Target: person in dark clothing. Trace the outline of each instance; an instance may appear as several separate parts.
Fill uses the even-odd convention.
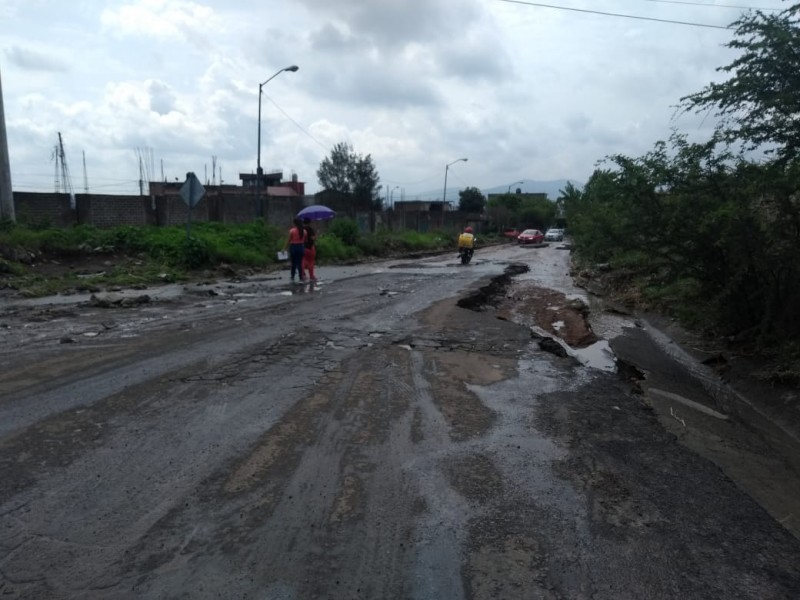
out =
[[[289,230],[289,234],[284,249],[288,248],[291,265],[291,278],[294,282],[296,272],[299,276],[300,280],[304,281],[304,274],[302,265],[305,251],[305,230],[302,222],[298,217],[293,220],[294,226]]]
[[[315,272],[316,244],[316,234],[310,223],[310,219],[306,218],[303,221],[303,226],[305,230],[305,248],[301,274],[305,274],[308,270],[308,279],[311,281],[316,281]]]

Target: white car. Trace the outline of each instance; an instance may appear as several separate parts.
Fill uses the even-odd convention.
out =
[[[544,238],[545,241],[563,241],[564,233],[562,229],[551,228],[546,231]]]

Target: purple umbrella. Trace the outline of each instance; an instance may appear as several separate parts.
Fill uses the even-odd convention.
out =
[[[311,205],[301,210],[296,216],[302,219],[308,218],[308,219],[313,221],[330,219],[335,217],[335,211],[323,205]]]

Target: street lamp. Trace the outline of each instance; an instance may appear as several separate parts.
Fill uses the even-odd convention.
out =
[[[444,181],[443,202],[442,210],[444,208],[444,204],[446,201],[447,177],[448,171],[450,166],[458,162],[463,161],[465,162],[469,159],[465,158],[460,158],[446,165],[445,177]]]
[[[524,184],[524,181],[518,181],[513,183],[508,186],[508,190],[507,193],[510,193],[511,187],[512,185],[523,184]]]
[[[296,72],[299,68],[296,64],[288,67],[281,69],[262,83],[259,84],[258,121],[258,140],[257,163],[257,171],[256,194],[257,207],[259,216],[263,216],[263,207],[261,203],[260,191],[263,174],[260,157],[261,157],[261,102],[263,86],[284,71]]]
[[[393,194],[394,190],[399,189],[400,186],[399,185],[397,186],[393,186],[395,187],[390,190],[389,199],[389,208],[393,208],[393,202],[392,197],[393,199]]]

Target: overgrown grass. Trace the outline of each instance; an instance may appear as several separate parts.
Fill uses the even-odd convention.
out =
[[[194,223],[188,238],[184,227],[142,227],[122,226],[110,229],[99,229],[85,224],[66,229],[34,227],[4,222],[0,228],[0,285],[21,290],[28,296],[48,295],[59,291],[95,289],[104,286],[132,286],[186,280],[204,271],[226,264],[236,267],[268,268],[276,263],[276,252],[284,247],[286,231],[258,220],[246,224]],[[361,234],[354,220],[336,219],[317,238],[317,260],[320,265],[358,260],[367,257],[383,257],[405,253],[449,248],[455,245],[455,236],[440,233],[394,232],[383,231],[375,234]],[[99,260],[107,256],[112,264],[101,273],[78,275],[71,273],[50,277],[40,274],[41,270],[23,263],[41,264],[50,261],[66,261],[93,257]]]
[[[146,259],[160,261],[173,266],[185,266],[196,268],[227,262],[245,265],[262,266],[274,261],[274,253],[282,243],[282,231],[258,221],[243,225],[226,225],[218,223],[197,223],[193,225],[189,238],[184,227],[139,227],[123,226],[111,229],[99,229],[91,226],[81,225],[66,229],[46,229],[40,230],[17,226],[0,231],[0,246],[57,255],[75,255],[91,253],[117,253],[129,255],[141,255]]]
[[[413,231],[392,232],[388,231],[380,231],[374,234],[360,238],[357,245],[365,255],[383,257],[403,253],[411,252],[430,251],[455,247],[456,236],[438,232],[430,233],[421,233]]]

